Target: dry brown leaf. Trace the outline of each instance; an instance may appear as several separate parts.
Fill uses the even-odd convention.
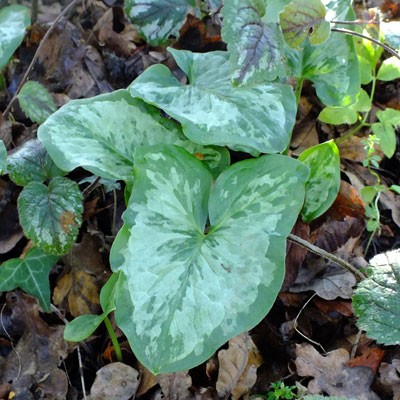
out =
[[[15,322],[24,326],[24,332],[17,344],[15,350],[10,353],[5,361],[4,366],[0,371],[0,384],[11,383],[11,391],[15,393],[17,398],[33,398],[39,394],[44,395],[40,398],[57,399],[65,399],[68,388],[67,378],[64,372],[58,368],[61,361],[67,357],[67,346],[63,338],[63,325],[55,328],[49,326],[40,318],[38,301],[32,297],[17,291],[7,293],[7,305],[12,311],[12,318]]]
[[[393,359],[392,364],[382,362],[379,370],[380,374],[380,381],[383,386],[387,389],[393,393],[393,400],[400,400],[400,359]]]
[[[146,393],[156,385],[157,385],[157,380],[155,375],[153,374],[146,368],[140,363],[138,361],[138,367],[140,374],[140,382],[136,394],[138,397]]]
[[[351,367],[360,366],[371,368],[375,374],[376,374],[384,356],[385,356],[385,350],[375,347],[366,347],[361,354],[356,356],[355,358],[350,359],[346,364]]]
[[[310,394],[327,394],[331,396],[342,396],[350,398],[355,398],[359,400],[379,400],[379,398],[375,393],[371,391],[370,386],[374,378],[374,373],[370,368],[364,367],[358,367],[350,368],[345,364],[349,359],[349,353],[344,349],[338,349],[328,353],[326,356],[322,356],[311,344],[301,344],[296,346],[296,353],[297,357],[295,361],[298,376],[310,376],[314,378],[308,384],[308,390]]]
[[[187,370],[182,372],[178,372],[169,374],[159,374],[156,378],[161,388],[163,395],[163,399],[180,400],[186,400],[193,399],[194,396],[189,390],[192,384],[192,380]]]
[[[112,399],[127,400],[134,397],[139,383],[138,378],[138,371],[131,367],[120,362],[117,362],[107,365],[96,372],[96,377],[90,391],[90,400],[108,400]]]
[[[352,161],[361,162],[366,159],[366,155],[365,146],[362,142],[366,140],[366,137],[351,136],[343,142],[338,144],[338,146],[340,153],[340,157]]]
[[[261,364],[261,355],[247,332],[232,338],[229,342],[229,348],[226,350],[220,350],[218,354],[219,364],[219,373],[216,385],[217,392],[222,397],[232,394],[232,400],[235,400],[247,394],[254,385],[257,378],[257,369]]]

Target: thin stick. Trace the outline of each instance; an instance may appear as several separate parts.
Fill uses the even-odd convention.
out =
[[[338,32],[354,36],[357,36],[370,41],[381,47],[397,58],[400,59],[400,55],[394,50],[390,47],[371,37],[362,34],[358,32],[346,29],[338,28],[331,28],[331,32],[332,31]]]
[[[79,0],[73,0],[57,17],[53,22],[45,34],[35,53],[33,58],[21,80],[19,84],[13,97],[3,112],[3,118],[6,118],[10,110],[12,105],[17,98],[20,90],[27,79],[36,62],[45,42],[46,42],[48,38],[53,31],[55,27],[62,17],[68,13],[76,4]]]
[[[305,248],[315,254],[319,256],[329,260],[333,262],[352,273],[356,276],[361,280],[366,279],[366,276],[349,263],[346,261],[316,246],[297,236],[293,234],[289,234],[288,239],[292,242],[297,244]]]

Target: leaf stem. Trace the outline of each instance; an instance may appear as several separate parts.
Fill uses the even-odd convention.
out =
[[[104,322],[106,326],[111,341],[114,348],[115,353],[116,357],[119,362],[123,362],[123,359],[121,350],[117,337],[116,338],[115,332],[109,319],[107,315],[104,319]]]
[[[335,263],[353,274],[360,280],[366,279],[366,276],[349,263],[346,261],[318,247],[310,243],[296,235],[289,233],[288,240],[301,246],[305,248],[311,252],[319,256],[329,260]]]

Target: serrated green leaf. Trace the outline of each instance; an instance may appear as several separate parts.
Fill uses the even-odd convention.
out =
[[[23,258],[11,259],[3,263],[0,267],[0,291],[9,291],[16,288],[20,288],[29,294],[37,298],[42,309],[47,312],[50,311],[50,287],[48,275],[50,271],[57,261],[59,257],[45,253],[43,250],[34,247],[27,252]]]
[[[183,150],[172,145],[137,149],[134,184],[128,207],[123,216],[126,225],[116,239],[117,249],[113,249],[111,263],[114,270],[122,270],[127,278],[127,289],[119,296],[131,298],[128,302],[116,298],[116,316],[119,325],[127,336],[136,355],[147,368],[157,373],[188,369],[204,361],[229,338],[256,325],[270,309],[280,288],[284,273],[285,241],[297,217],[304,200],[304,185],[309,169],[297,161],[286,156],[272,155],[236,163],[221,174],[212,189],[212,177],[200,162]],[[210,228],[205,227],[209,216]]]
[[[7,159],[7,170],[11,178],[17,185],[24,186],[33,181],[42,182],[48,178],[54,176],[60,176],[65,174],[55,166],[53,161],[48,156],[46,150],[41,142],[35,138],[24,143],[22,146],[11,152]]]
[[[82,167],[103,178],[128,181],[132,179],[134,152],[137,146],[165,143],[178,144],[194,154],[198,153],[216,176],[230,163],[228,150],[211,146],[202,146],[188,141],[182,133],[178,124],[160,116],[159,110],[137,99],[133,99],[125,89],[87,99],[71,101],[50,116],[46,122],[38,128],[38,136],[45,146],[50,155],[61,169],[70,171],[78,167]]]
[[[396,127],[400,125],[400,110],[398,110],[390,108],[386,108],[385,110],[379,110],[375,113],[380,122],[384,123],[388,123],[392,125],[394,127]]]
[[[396,57],[393,56],[383,61],[383,62],[380,67],[377,75],[377,79],[385,81],[389,81],[394,80],[400,78],[400,60]]]
[[[352,109],[348,107],[349,108],[341,107],[325,107],[318,116],[319,120],[325,123],[334,125],[347,124],[354,124],[358,119],[358,113]]]
[[[55,112],[57,108],[52,97],[46,88],[38,82],[30,81],[23,85],[18,95],[19,103],[23,112],[34,122],[41,124],[53,113]]]
[[[149,44],[154,45],[158,45],[166,42],[171,35],[177,35],[181,27],[190,8],[195,7],[196,3],[194,0],[125,0],[125,10],[128,17],[139,29],[142,34]]]
[[[12,5],[2,8],[0,11],[0,70],[4,68],[7,64],[14,52],[20,45],[25,35],[26,28],[30,25],[30,12],[28,8],[20,5]]]
[[[274,153],[283,151],[287,146],[294,123],[296,104],[291,86],[275,83],[246,87],[232,87],[230,80],[230,67],[227,52],[218,51],[202,54],[170,49],[181,69],[188,75],[189,85],[182,85],[164,65],[155,65],[149,68],[131,84],[130,89],[132,95],[159,107],[181,123],[185,135],[196,143],[220,145],[225,145],[233,149],[254,152]]]
[[[317,46],[313,46],[306,42],[303,50],[299,51],[288,48],[286,52],[289,65],[292,70],[292,75],[300,79],[310,80],[314,83],[318,96],[323,103],[327,106],[342,106],[346,107],[357,102],[357,96],[360,90],[360,75],[358,59],[354,45],[353,38],[339,33],[333,32],[327,41]],[[354,20],[355,16],[350,0],[322,0],[327,10],[327,20]]]
[[[379,144],[386,157],[390,158],[393,156],[396,149],[396,135],[395,131],[393,127],[390,123],[385,122],[385,123],[379,122],[381,123],[374,123],[371,127],[373,132],[379,140]]]
[[[400,250],[396,250],[376,255],[370,262],[372,266],[370,276],[359,284],[353,296],[353,305],[355,313],[358,319],[357,324],[359,328],[366,331],[368,337],[386,345],[396,345],[400,344],[400,297],[399,293],[400,287]]]
[[[4,174],[5,170],[6,172],[7,158],[7,150],[3,140],[0,140],[0,175]]]
[[[332,140],[307,149],[301,153],[298,159],[310,168],[310,175],[306,183],[306,191],[305,202],[301,214],[304,221],[309,222],[318,217],[328,210],[336,198],[340,187],[340,160],[339,151],[333,140]]]
[[[294,0],[284,8],[280,14],[280,25],[285,39],[289,46],[298,50],[308,37],[311,45],[315,45],[323,43],[329,38],[330,32],[330,23],[325,19],[326,11],[324,4],[319,0]]]
[[[53,254],[65,254],[75,241],[82,222],[82,214],[83,210],[82,199],[82,195],[77,184],[69,179],[61,177],[56,177],[51,180],[48,187],[41,183],[37,182],[30,182],[23,190],[18,199],[18,210],[20,219],[20,223],[26,236],[36,244],[47,252]]]
[[[265,15],[265,5],[263,1],[241,0],[230,0],[225,2],[222,10],[222,14],[224,18],[224,23],[222,31],[222,38],[228,45],[232,70],[232,78],[235,83],[247,85],[246,84],[262,83],[273,80],[284,73],[284,68],[280,51],[280,45],[282,40],[280,31],[276,23],[266,23],[262,20]]]

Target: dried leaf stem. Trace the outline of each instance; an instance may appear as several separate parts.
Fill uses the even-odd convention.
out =
[[[320,248],[293,234],[289,234],[288,240],[305,248],[311,252],[319,256],[329,260],[333,262],[352,273],[360,280],[366,279],[366,276],[349,263],[346,261]]]

